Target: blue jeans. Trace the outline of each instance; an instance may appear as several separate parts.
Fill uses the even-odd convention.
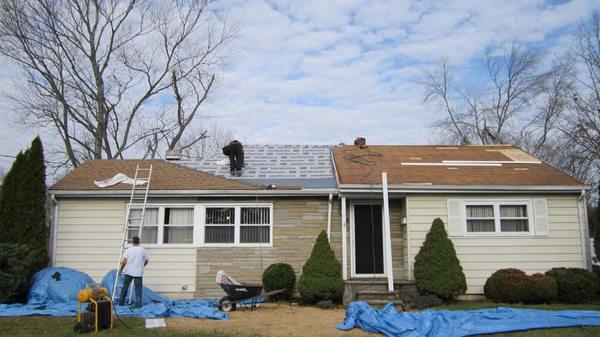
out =
[[[120,306],[124,305],[124,302],[127,295],[128,290],[131,284],[132,280],[134,281],[135,306],[135,307],[140,309],[142,302],[142,277],[137,277],[131,276],[127,274],[124,274],[124,278],[123,287],[122,287],[118,305]]]

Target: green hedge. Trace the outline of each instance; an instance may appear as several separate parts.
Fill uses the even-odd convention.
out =
[[[521,301],[523,288],[528,281],[528,277],[526,273],[521,270],[514,268],[510,268],[508,269],[500,269],[493,273],[486,281],[484,288],[484,293],[487,298],[495,302],[506,303],[517,303]]]
[[[467,288],[466,279],[461,266],[452,242],[448,237],[443,221],[439,218],[436,218],[433,223],[419,252],[415,258],[414,274],[419,291],[428,294],[433,294],[443,299],[453,299],[457,296],[464,293]]]
[[[283,289],[287,290],[285,293],[274,296],[273,299],[288,299],[292,294],[296,279],[294,271],[291,265],[284,263],[276,263],[269,266],[263,273],[262,280],[264,287],[266,291],[271,291]]]
[[[29,287],[29,282],[36,270],[37,258],[38,253],[29,249],[26,245],[16,244],[0,243],[0,303],[25,302]]]
[[[529,276],[521,270],[513,268],[501,269],[493,273],[486,281],[484,288],[485,296],[492,301],[500,303],[518,303],[533,304],[550,303],[557,297],[557,285],[554,279],[539,273]]]
[[[544,274],[551,277],[556,281],[558,289],[558,300],[565,303],[584,303],[593,301],[595,299],[598,285],[598,280],[595,274],[587,270],[579,268],[559,268],[554,268]]]
[[[299,290],[303,303],[312,304],[325,300],[330,300],[336,303],[341,302],[344,289],[344,284],[341,277],[341,264],[335,257],[334,253],[329,244],[326,232],[322,231],[318,237],[314,246],[310,257],[303,268],[303,272],[300,278],[299,285]]]
[[[557,283],[553,278],[539,273],[528,276],[528,280],[522,292],[521,302],[527,304],[535,304],[550,303],[556,299],[557,295]]]

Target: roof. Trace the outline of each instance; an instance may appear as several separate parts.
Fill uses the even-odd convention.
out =
[[[333,189],[337,187],[333,163],[332,161],[330,147],[325,145],[244,145],[244,160],[245,166],[241,177],[231,177],[229,173],[229,160],[223,155],[196,161],[176,161],[177,164],[225,178],[229,181],[236,181],[244,183],[260,185],[294,186],[304,189]]]
[[[585,184],[548,164],[542,162],[521,150],[510,145],[476,146],[398,146],[372,145],[363,150],[355,146],[339,146],[334,148],[333,153],[339,177],[340,185],[349,184],[381,184],[382,172],[387,172],[389,185],[451,185],[474,186],[584,186]]]
[[[209,174],[184,167],[160,160],[127,160],[104,159],[100,160],[88,160],[50,187],[51,190],[131,190],[131,185],[120,183],[103,189],[95,185],[93,182],[111,178],[118,173],[123,173],[130,177],[134,177],[137,164],[144,168],[153,165],[152,178],[150,186],[150,190],[253,190],[257,187],[236,181],[226,179]]]

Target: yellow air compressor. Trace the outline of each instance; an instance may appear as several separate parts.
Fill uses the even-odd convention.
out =
[[[102,287],[98,284],[89,284],[77,294],[78,306],[77,322],[74,328],[74,331],[79,334],[91,332],[97,332],[101,330],[110,329],[114,329],[114,322],[113,303],[108,293],[107,289]],[[88,305],[83,309],[85,302]]]

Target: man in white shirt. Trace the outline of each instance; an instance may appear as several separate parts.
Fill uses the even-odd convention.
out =
[[[124,301],[128,290],[132,281],[134,281],[135,303],[135,308],[140,308],[142,301],[142,290],[143,284],[142,280],[144,268],[148,263],[149,258],[146,252],[140,245],[140,238],[136,236],[132,238],[132,246],[124,252],[119,271],[119,273],[124,273],[124,281],[119,298],[118,305],[120,306],[124,305]]]

